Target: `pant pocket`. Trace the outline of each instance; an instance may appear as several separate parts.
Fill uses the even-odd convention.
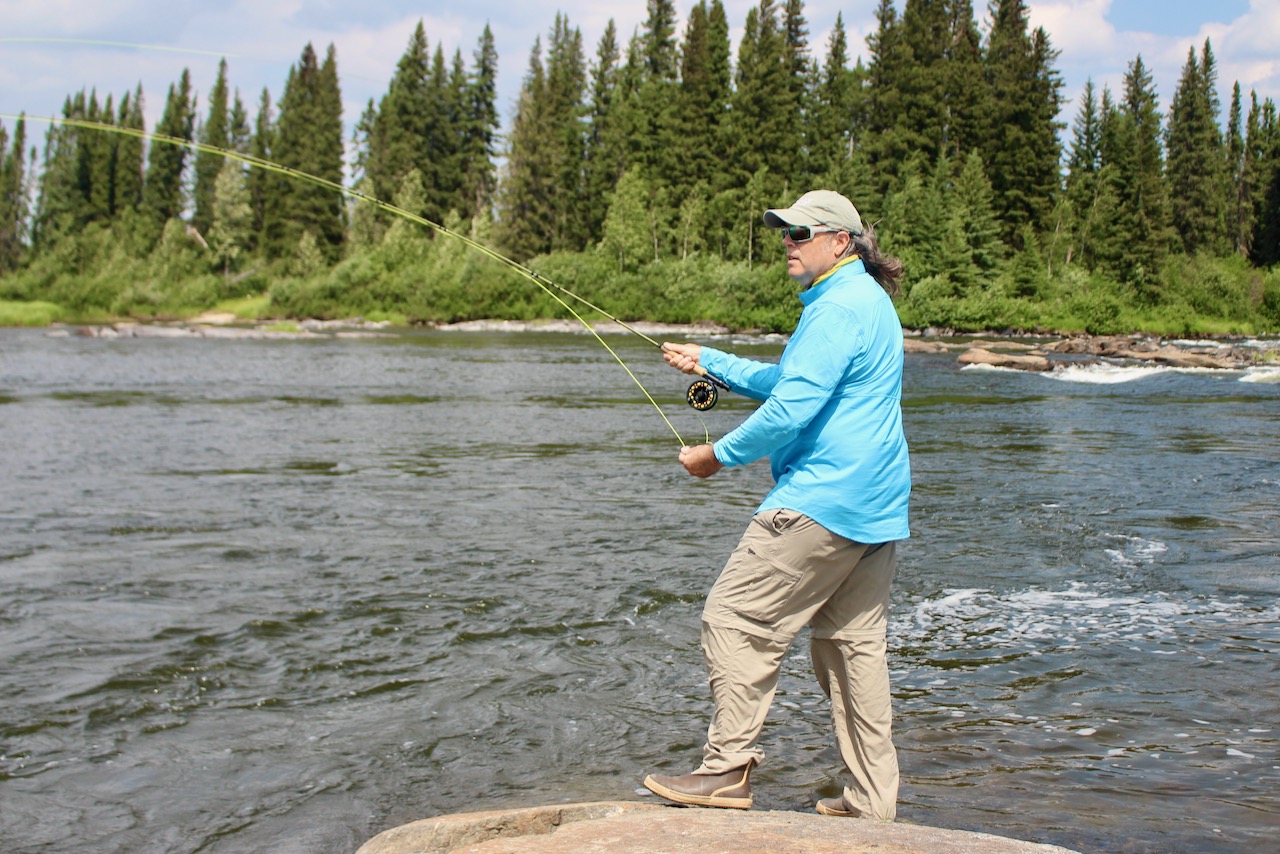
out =
[[[788,613],[790,604],[803,576],[801,572],[749,547],[726,569],[716,586],[721,588],[722,601],[728,608],[751,620],[771,625]]]

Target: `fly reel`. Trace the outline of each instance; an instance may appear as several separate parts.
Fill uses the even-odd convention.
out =
[[[718,378],[700,369],[701,378],[692,382],[687,389],[686,400],[691,407],[698,411],[707,411],[714,407],[718,399],[718,389],[729,390],[729,386]]]
[[[718,398],[718,392],[716,386],[709,379],[699,379],[692,382],[688,387],[686,397],[688,404],[697,411],[708,411],[716,405]]]

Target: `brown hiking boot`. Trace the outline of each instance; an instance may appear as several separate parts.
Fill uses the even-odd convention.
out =
[[[651,791],[663,798],[677,803],[712,807],[748,809],[752,806],[751,788],[749,778],[752,762],[743,767],[720,775],[691,774],[680,776],[650,775],[646,777],[643,784]]]
[[[820,799],[816,805],[816,810],[820,815],[857,818],[862,816],[861,811],[847,804],[843,796],[836,798]]]

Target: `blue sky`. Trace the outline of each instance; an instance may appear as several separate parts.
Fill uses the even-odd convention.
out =
[[[448,56],[460,49],[469,65],[486,21],[493,29],[499,54],[499,105],[506,129],[535,38],[548,32],[558,8],[581,33],[590,59],[608,20],[614,18],[624,43],[646,18],[646,0],[565,0],[553,5],[520,0],[471,0],[464,2],[385,0],[226,0],[216,3],[187,0],[44,0],[0,0],[0,114],[57,115],[66,96],[87,86],[118,97],[142,82],[149,128],[155,126],[168,86],[188,67],[202,104],[223,55],[228,59],[230,81],[253,111],[264,86],[278,99],[288,70],[309,41],[321,52],[332,42],[336,49],[348,124],[353,123],[368,100],[383,94],[419,18],[433,47],[442,43]],[[1167,109],[1189,49],[1210,39],[1219,66],[1219,93],[1225,112],[1234,83],[1280,102],[1280,0],[1059,0],[1040,2],[1029,2],[1033,26],[1044,26],[1060,55],[1058,63],[1068,100],[1060,119],[1069,123],[1075,116],[1077,98],[1087,78],[1119,95],[1126,67],[1139,53],[1153,74],[1162,110]],[[811,52],[821,57],[838,12],[843,15],[852,51],[866,56],[866,36],[874,30],[876,0],[807,0]],[[725,0],[735,51],[751,0]],[[695,0],[676,0],[681,22]],[[43,140],[44,129],[33,122],[28,139]],[[986,0],[974,0],[981,19],[986,18]]]

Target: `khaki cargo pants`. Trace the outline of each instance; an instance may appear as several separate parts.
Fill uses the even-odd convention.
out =
[[[839,537],[804,515],[791,510],[770,510],[755,515],[709,594],[703,611],[702,644],[715,710],[708,731],[703,764],[695,773],[720,774],[764,757],[757,743],[774,694],[784,653],[801,629],[810,625],[812,661],[818,681],[831,702],[836,743],[852,779],[844,791],[845,801],[866,816],[888,821],[895,817],[899,775],[891,731],[891,702],[885,642],[890,587],[896,565],[895,542],[868,546]]]

